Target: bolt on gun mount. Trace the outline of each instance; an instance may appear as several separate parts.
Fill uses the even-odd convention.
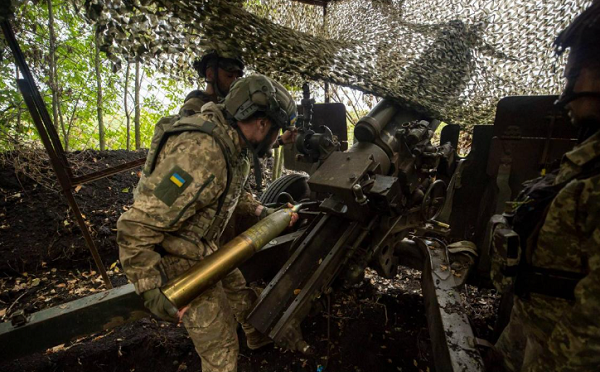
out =
[[[436,226],[441,236],[449,230],[435,220],[445,206],[446,188],[456,169],[454,150],[449,143],[438,147],[431,144],[431,138],[440,121],[423,119],[420,115],[402,110],[391,102],[383,100],[355,126],[355,144],[346,152],[335,151],[328,154],[308,180],[314,198],[322,201],[319,206],[319,214],[293,245],[293,254],[263,292],[248,319],[249,323],[281,345],[293,350],[310,353],[312,348],[302,339],[301,322],[312,311],[320,307],[322,295],[331,293],[334,289],[361,281],[367,265],[376,269],[379,274],[388,278],[394,277],[403,254],[409,261],[418,261],[420,270],[430,262],[427,251],[445,251],[445,247],[422,249],[430,240],[411,245],[403,244],[403,239],[411,234],[415,235],[420,231],[434,231]],[[474,358],[473,365],[480,365],[480,359]]]

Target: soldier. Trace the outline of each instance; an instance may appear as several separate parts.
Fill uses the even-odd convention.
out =
[[[184,100],[184,104],[179,112],[180,116],[192,115],[197,112],[200,112],[202,106],[209,102],[219,103],[229,93],[229,89],[234,80],[243,76],[245,66],[243,60],[233,53],[221,52],[214,50],[208,50],[199,60],[195,61],[193,67],[198,72],[199,76],[205,80],[206,86],[205,90],[195,90],[189,93]],[[294,143],[297,132],[295,128],[291,128],[278,137],[274,147],[281,146],[287,144]]]
[[[255,292],[248,288],[240,271],[236,269],[220,282],[192,302],[187,310],[178,312],[158,288],[219,248],[219,237],[236,206],[253,205],[254,201],[243,189],[250,167],[248,153],[258,147],[268,147],[275,142],[279,129],[288,127],[296,117],[296,104],[283,86],[261,74],[236,80],[223,104],[206,103],[201,112],[176,120],[170,125],[163,125],[164,130],[161,137],[152,143],[142,177],[136,189],[132,208],[122,215],[117,224],[120,259],[126,274],[144,300],[146,307],[155,315],[165,320],[176,321],[180,318],[188,331],[201,358],[203,371],[236,371],[238,344],[235,318],[241,323],[251,350],[263,345],[269,340],[243,321],[257,297]],[[295,214],[292,224],[298,219]]]
[[[559,35],[555,43],[559,55],[568,47],[570,51],[565,71],[566,86],[557,104],[566,106],[573,124],[579,127],[582,134],[580,143],[563,157],[558,173],[547,177],[527,188],[526,194],[538,195],[537,199],[530,197],[525,206],[516,209],[513,229],[520,235],[523,258],[515,284],[515,300],[510,321],[497,342],[496,348],[503,355],[506,368],[511,371],[543,372],[550,371],[598,371],[600,367],[600,124],[600,13],[600,2],[596,1]],[[536,206],[542,192],[550,196],[546,205]],[[541,211],[537,220],[527,217],[536,210]],[[529,228],[524,227],[529,222]]]
[[[224,51],[218,52],[211,48],[200,59],[195,61],[193,66],[199,76],[205,80],[206,86],[205,90],[194,90],[187,95],[179,112],[180,118],[200,112],[203,105],[209,102],[220,103],[229,92],[230,85],[234,80],[243,76],[245,65],[243,61],[237,54]],[[224,244],[259,221],[273,211],[262,206],[260,202],[255,201],[239,205],[231,217],[221,237],[220,243]],[[278,137],[274,147],[281,146],[295,142],[297,134],[296,128],[291,128]],[[262,183],[262,177],[255,177],[257,182]],[[251,198],[250,190],[246,186],[246,191]],[[159,129],[157,136],[161,134]]]
[[[209,50],[203,55],[201,59],[194,62],[193,67],[198,72],[199,76],[205,80],[206,86],[205,90],[194,90],[187,95],[184,101],[184,105],[179,112],[182,117],[196,112],[200,112],[201,107],[205,104],[209,102],[219,103],[229,93],[229,89],[234,80],[243,76],[245,67],[243,61],[235,55],[222,52],[220,53],[214,50]]]

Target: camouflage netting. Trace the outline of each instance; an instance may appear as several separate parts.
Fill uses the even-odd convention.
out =
[[[87,16],[96,23],[107,53],[117,67],[123,58],[141,58],[154,63],[169,73],[191,78],[191,62],[207,48],[237,51],[254,70],[295,85],[306,79],[332,82],[388,98],[447,121],[466,125],[492,122],[497,100],[508,95],[557,94],[560,90],[563,61],[554,57],[552,45],[555,36],[578,14],[590,4],[591,0],[519,0],[399,0],[364,0],[330,1],[325,7],[281,0],[251,1],[87,0]]]

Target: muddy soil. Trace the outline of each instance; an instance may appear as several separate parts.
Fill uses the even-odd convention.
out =
[[[370,270],[359,286],[331,296],[329,302],[324,301],[324,311],[308,318],[303,325],[304,338],[316,349],[315,355],[309,357],[270,346],[258,351],[251,351],[246,347],[243,332],[239,332],[240,344],[239,371],[434,371],[432,355],[420,286],[420,271],[403,268],[393,280],[383,279]],[[0,169],[0,319],[5,322],[14,311],[22,309],[30,313],[103,290],[104,286],[64,199],[61,194],[35,182],[5,163]],[[201,363],[188,336],[182,327],[147,318],[100,334],[93,335],[19,359],[0,361],[0,371],[172,371],[201,370]],[[75,196],[90,226],[113,285],[118,286],[127,282],[120,267],[115,239],[115,225],[119,216],[132,203],[132,192],[139,178],[138,168],[80,187]],[[498,300],[493,292],[468,286],[463,296],[478,337],[490,338]],[[112,151],[104,152],[87,151],[73,155],[79,173],[101,169],[145,156],[143,152]],[[270,179],[268,170],[264,177]]]

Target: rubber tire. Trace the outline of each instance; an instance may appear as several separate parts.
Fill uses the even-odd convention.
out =
[[[262,204],[269,204],[276,203],[279,195],[283,192],[290,194],[294,198],[295,202],[310,197],[310,190],[307,181],[308,177],[300,174],[290,174],[281,177],[269,185],[265,191],[261,196],[259,200]]]

